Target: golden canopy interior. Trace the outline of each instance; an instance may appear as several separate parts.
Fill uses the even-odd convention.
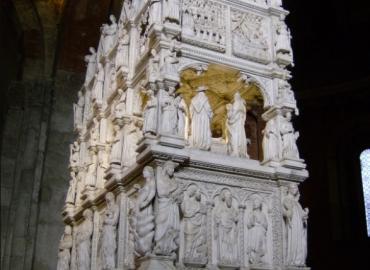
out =
[[[200,86],[206,86],[207,90],[206,93],[214,114],[212,121],[212,129],[213,137],[221,137],[225,138],[226,134],[226,105],[233,102],[234,95],[238,90],[241,95],[246,101],[248,110],[253,105],[259,105],[263,106],[263,98],[259,87],[253,83],[247,83],[240,79],[240,72],[220,65],[210,64],[206,70],[200,74],[194,69],[189,68],[181,73],[181,85],[177,92],[183,96],[188,106],[190,105],[192,98],[197,94],[196,89]]]

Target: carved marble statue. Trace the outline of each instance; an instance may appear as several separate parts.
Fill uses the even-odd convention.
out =
[[[262,144],[264,161],[275,160],[279,160],[281,156],[280,152],[281,136],[279,132],[277,130],[275,119],[270,119],[266,124],[263,134],[264,134]]]
[[[184,258],[190,261],[192,260],[201,261],[205,259],[207,255],[206,236],[206,218],[207,210],[205,205],[201,201],[201,194],[199,188],[194,185],[191,185],[186,192],[184,199],[181,204],[181,208],[183,216],[184,230]]]
[[[156,134],[157,118],[157,112],[158,102],[157,97],[155,97],[154,93],[151,89],[147,91],[148,100],[144,108],[144,119],[143,130],[144,134]]]
[[[104,30],[104,38],[103,49],[105,54],[108,54],[113,47],[115,41],[118,28],[118,26],[116,22],[116,19],[114,15],[110,15],[109,19],[110,19],[111,24],[109,25],[105,25]]]
[[[135,215],[136,217],[136,236],[135,251],[139,256],[143,256],[147,255],[152,251],[154,235],[154,227],[155,229],[153,206],[154,199],[156,192],[156,185],[154,171],[152,167],[146,166],[143,170],[143,175],[145,179],[145,184],[139,191],[138,199],[137,199]]]
[[[122,151],[123,137],[121,129],[121,126],[118,124],[114,124],[113,129],[113,137],[111,153],[110,162],[112,164],[121,164],[122,156]]]
[[[293,126],[291,122],[291,116],[292,118],[291,112],[287,112],[284,117],[281,118],[281,130],[280,130],[282,138],[282,146],[283,156],[284,158],[299,159],[299,154],[296,142],[299,136],[299,132],[295,132]]]
[[[95,81],[92,92],[92,100],[98,103],[99,105],[102,101],[103,96],[104,80],[105,74],[103,65],[100,63],[98,63],[98,70],[96,74],[95,75]]]
[[[100,132],[100,130],[99,125],[100,127],[99,120],[96,118],[93,119],[93,124],[91,128],[90,135],[90,146],[95,146],[99,144]]]
[[[299,198],[300,196],[297,184],[292,183],[289,187],[287,194],[283,200],[283,215],[285,223],[285,234],[286,248],[285,261],[286,265],[297,266],[304,266],[305,264],[307,253],[307,231],[308,209],[306,208],[303,210],[299,202]]]
[[[264,258],[267,252],[267,237],[268,223],[267,218],[265,214],[262,209],[262,200],[259,196],[255,196],[253,199],[252,211],[249,216],[247,225],[249,238],[248,239],[248,245],[249,263],[253,265],[259,265],[265,263]]]
[[[228,104],[227,109],[227,119],[228,141],[228,152],[231,156],[240,157],[245,157],[249,158],[247,151],[247,139],[245,130],[246,114],[247,113],[246,104],[245,100],[241,97],[239,92],[236,92],[234,96],[234,104]]]
[[[155,245],[154,252],[158,255],[162,255],[171,256],[177,251],[179,243],[180,220],[179,213],[179,207],[177,203],[178,198],[177,197],[178,186],[174,178],[174,172],[176,164],[171,161],[166,161],[162,168],[159,168],[159,173],[156,178],[157,182],[156,184],[157,190],[157,214],[155,218],[156,229],[155,232]]]
[[[72,229],[71,226],[67,225],[66,224],[64,233],[60,241],[59,246],[58,261],[57,266],[57,270],[69,270],[70,268],[71,254],[71,250],[73,243],[72,233]]]
[[[211,125],[211,121],[213,114],[212,110],[207,97],[204,92],[205,92],[206,88],[201,86],[197,90],[197,95],[192,99],[190,107],[191,126],[191,130],[190,143],[192,147],[204,150],[209,150],[211,146],[212,140]]]
[[[161,123],[161,132],[164,134],[169,134],[174,135],[176,134],[177,124],[177,109],[175,103],[175,88],[170,86],[168,92],[162,91],[163,95],[161,98],[161,106],[162,110]]]
[[[73,168],[77,167],[79,165],[80,155],[80,146],[78,142],[76,140],[74,143],[70,145],[70,167]]]
[[[85,100],[84,99],[83,93],[80,90],[78,93],[78,101],[77,103],[73,105],[74,109],[74,125],[75,129],[80,128],[81,128],[83,120],[83,112]]]
[[[93,229],[93,213],[90,209],[86,209],[83,213],[84,221],[79,227],[76,237],[77,261],[77,270],[91,270],[91,244]]]
[[[73,205],[75,204],[76,188],[77,183],[76,172],[74,171],[72,171],[70,172],[71,178],[69,182],[69,186],[66,198],[66,203],[69,204]]]
[[[116,60],[115,65],[116,63],[116,68],[119,69],[120,67],[124,67],[126,72],[128,71],[129,51],[130,36],[129,35],[126,29],[122,29],[121,37],[119,38],[117,52]]]
[[[151,57],[149,63],[149,80],[153,82],[160,78],[160,57],[156,50],[152,48],[151,53]]]
[[[97,172],[98,158],[97,152],[95,148],[94,147],[90,147],[89,152],[89,160],[86,166],[87,171],[85,181],[85,188],[90,189],[91,189],[95,188]]]
[[[184,99],[180,96],[178,96],[175,100],[175,105],[177,109],[177,135],[183,138],[184,138],[185,134],[186,126],[187,126],[186,115],[188,114],[188,110],[187,105]]]
[[[94,76],[96,71],[97,55],[97,54],[94,48],[92,47],[89,48],[90,54],[85,56],[85,62],[87,63],[87,67],[85,81],[85,85],[87,85],[91,80]]]
[[[163,1],[163,13],[164,21],[167,22],[174,23],[178,24],[180,21],[180,1],[178,0],[167,0]]]
[[[125,92],[121,89],[119,89],[118,92],[119,97],[120,97],[118,102],[116,106],[115,105],[114,114],[115,118],[123,118],[126,112],[126,92]]]
[[[122,160],[122,164],[124,167],[128,167],[136,163],[136,158],[137,152],[136,154],[137,144],[139,140],[140,140],[142,136],[142,132],[138,126],[138,122],[133,120],[130,120],[128,124],[126,124],[123,128],[123,141]]]
[[[105,197],[107,205],[104,215],[101,240],[101,253],[102,269],[107,270],[115,269],[116,263],[117,236],[117,227],[119,215],[119,208],[115,201],[114,193],[108,192]]]
[[[214,210],[215,236],[217,242],[218,260],[220,264],[225,265],[234,265],[238,263],[238,224],[239,220],[238,215],[238,211],[234,207],[232,203],[232,196],[230,191],[226,189],[223,189],[220,195],[220,201]]]

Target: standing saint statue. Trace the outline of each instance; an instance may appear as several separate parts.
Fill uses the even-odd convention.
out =
[[[264,263],[263,259],[267,252],[267,237],[268,223],[267,218],[265,214],[262,210],[262,201],[260,197],[256,196],[253,200],[253,208],[248,221],[247,225],[249,238],[248,239],[248,245],[249,263],[255,265],[260,265]]]
[[[127,70],[128,72],[129,50],[130,36],[125,28],[124,30],[123,28],[121,35],[120,39],[119,37],[116,60],[116,68],[119,69],[120,67],[124,67],[126,72]]]
[[[205,94],[206,87],[202,86],[197,89],[198,94],[192,99],[190,107],[191,126],[191,130],[190,143],[192,147],[204,150],[209,150],[211,146],[212,140],[211,125],[211,121],[213,114],[211,107]]]
[[[283,201],[283,214],[285,225],[285,234],[286,248],[285,261],[286,265],[295,266],[305,266],[305,264],[307,253],[307,232],[308,208],[303,209],[299,202],[299,198],[300,196],[297,184],[293,183],[288,187],[288,192]]]
[[[185,137],[185,133],[187,129],[187,120],[186,115],[188,114],[188,110],[187,105],[184,99],[179,95],[175,100],[175,104],[177,109],[177,122],[178,120],[177,127],[177,135],[183,138]]]
[[[74,112],[74,127],[75,129],[79,129],[82,127],[83,119],[83,111],[85,103],[85,98],[82,92],[80,91],[78,91],[78,100],[77,104],[73,104]]]
[[[279,21],[276,26],[276,36],[277,34],[275,45],[275,49],[277,53],[288,54],[292,55],[292,51],[291,44],[290,39],[291,41],[291,36],[289,31],[284,21]]]
[[[114,109],[114,117],[117,118],[123,118],[126,112],[126,91],[125,93],[122,89],[118,89],[119,100]]]
[[[274,119],[271,119],[267,121],[266,126],[262,133],[264,134],[262,142],[263,152],[264,161],[277,160],[279,160],[281,156],[281,136],[276,127],[276,123]]]
[[[101,252],[102,270],[110,270],[115,269],[116,263],[117,236],[117,227],[119,215],[119,208],[115,201],[114,193],[108,192],[105,197],[107,205],[106,212],[105,210],[102,230],[101,247]]]
[[[139,191],[135,213],[136,219],[135,230],[136,228],[135,251],[139,256],[143,256],[147,255],[152,251],[154,235],[154,227],[155,229],[153,206],[154,199],[156,192],[156,187],[154,171],[152,167],[146,166],[143,170],[143,175],[145,179],[145,184]]]
[[[176,109],[174,94],[175,96],[175,88],[173,87],[169,87],[169,89],[168,93],[164,91],[162,91],[163,95],[161,99],[162,116],[161,119],[161,132],[164,134],[169,134],[174,135],[176,134],[177,122],[177,107]]]
[[[76,190],[77,180],[76,176],[76,172],[74,171],[72,171],[70,172],[71,178],[69,182],[69,187],[67,192],[66,201],[67,204],[73,205],[75,204]]]
[[[140,133],[136,124],[136,121],[131,119],[123,128],[123,141],[122,160],[122,164],[124,167],[128,167],[134,164],[135,165],[137,152],[136,153],[137,145],[137,144],[140,138],[141,138]]]
[[[249,158],[247,151],[247,146],[248,140],[246,136],[245,128],[246,116],[247,112],[245,100],[241,97],[239,92],[236,92],[234,96],[234,104],[228,104],[227,109],[227,119],[228,141],[228,152],[231,156],[240,157],[245,157]]]
[[[114,44],[116,40],[116,35],[118,28],[118,26],[116,22],[116,19],[114,15],[110,15],[109,20],[110,18],[111,23],[110,25],[106,25],[104,28],[104,39],[103,48],[104,54],[108,54],[113,47]]]
[[[144,108],[144,119],[143,130],[144,134],[156,134],[157,118],[157,111],[158,101],[154,94],[154,93],[151,89],[147,91],[148,100]]]
[[[89,48],[90,54],[85,56],[85,61],[87,64],[86,74],[85,81],[85,87],[89,83],[94,76],[96,71],[97,55],[97,54],[94,48],[92,47]]]
[[[221,193],[220,198],[220,202],[215,209],[214,219],[215,227],[215,237],[217,241],[218,259],[220,264],[229,265],[234,265],[238,263],[238,224],[239,220],[238,215],[238,211],[233,207],[232,202],[232,196],[230,190],[224,189]]]
[[[171,256],[177,251],[179,244],[180,218],[179,213],[179,208],[177,202],[177,194],[176,194],[178,187],[174,179],[174,172],[176,164],[171,161],[167,161],[159,171],[156,178],[157,182],[156,184],[157,190],[157,214],[155,220],[156,227],[155,234],[155,245],[154,252],[158,255]]]
[[[113,139],[110,143],[112,144],[112,146],[110,158],[110,164],[121,164],[122,156],[122,151],[123,137],[121,127],[119,124],[114,124],[113,129]]]
[[[100,63],[98,63],[98,71],[96,75],[95,73],[95,80],[92,93],[92,101],[97,103],[100,104],[101,104],[103,96],[103,91],[105,74],[103,65]]]
[[[89,152],[89,160],[87,164],[86,163],[86,168],[87,172],[85,180],[85,188],[89,190],[95,188],[96,179],[97,175],[97,171],[98,159],[97,151],[95,147],[90,147]]]
[[[296,142],[299,136],[299,132],[294,132],[294,129],[291,120],[292,117],[291,112],[287,112],[285,116],[281,120],[281,130],[280,130],[282,138],[282,153],[284,158],[300,159],[299,158],[299,154]]]
[[[91,243],[93,231],[93,213],[90,209],[86,209],[83,213],[84,221],[80,226],[77,233],[76,237],[77,261],[77,270],[91,270]]]
[[[206,218],[207,210],[205,205],[201,201],[201,194],[199,190],[195,185],[191,185],[185,194],[185,197],[181,204],[181,209],[183,214],[184,232],[184,258],[190,260],[195,259],[196,261],[200,261],[204,260],[207,256],[206,235]]]
[[[72,233],[72,229],[71,226],[67,225],[66,224],[64,233],[60,241],[59,246],[58,261],[57,266],[57,270],[69,270],[70,268],[71,254],[71,250],[73,243]]]

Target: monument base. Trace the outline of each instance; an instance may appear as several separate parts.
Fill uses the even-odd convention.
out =
[[[173,257],[165,256],[160,256],[150,255],[142,258],[138,259],[139,265],[138,270],[175,270],[176,268],[174,265],[174,259]]]

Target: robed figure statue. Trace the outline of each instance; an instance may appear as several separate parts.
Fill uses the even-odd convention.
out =
[[[192,147],[204,150],[209,150],[211,147],[212,140],[211,125],[211,121],[213,114],[212,110],[207,97],[205,93],[206,88],[202,86],[197,89],[198,94],[192,99],[190,107],[191,126],[191,130],[190,143]]]

